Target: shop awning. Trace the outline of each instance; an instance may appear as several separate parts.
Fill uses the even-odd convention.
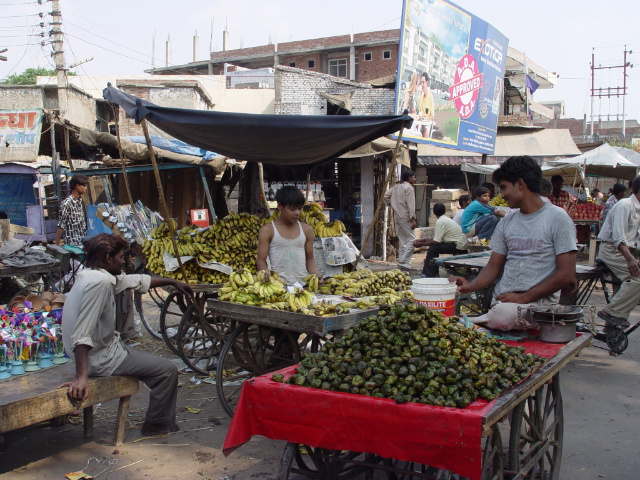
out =
[[[631,162],[621,155],[612,147],[605,142],[604,144],[581,155],[572,158],[547,162],[547,164],[561,170],[558,174],[572,173],[577,168],[583,171],[586,175],[631,180],[637,176],[639,166]]]
[[[357,158],[371,156],[380,154],[394,150],[397,142],[386,137],[382,137],[342,155],[339,157],[344,159],[351,158]],[[401,143],[399,147],[400,149],[399,155],[397,159],[397,163],[404,165],[410,168],[410,163],[409,150],[407,146]]]
[[[403,125],[409,127],[413,120],[410,116],[326,116],[258,115],[182,109],[162,107],[140,100],[109,85],[103,92],[105,99],[119,105],[138,123],[144,118],[166,133],[193,146],[216,152],[231,158],[277,165],[312,165],[336,158],[377,138],[399,131]]]
[[[486,163],[493,164],[499,163],[505,159],[512,156],[528,155],[538,159],[553,158],[580,155],[580,151],[575,144],[568,129],[543,129],[536,131],[528,129],[519,129],[510,128],[506,129],[498,129],[494,154],[489,156]],[[481,163],[481,154],[477,153],[460,151],[424,144],[418,144],[418,163],[424,165],[459,165],[465,163]],[[455,152],[459,152],[459,156],[452,155]]]

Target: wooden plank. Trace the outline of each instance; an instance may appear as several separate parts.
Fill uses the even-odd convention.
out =
[[[489,412],[483,416],[483,435],[487,435],[493,425],[545,383],[549,381],[584,348],[589,345],[593,337],[591,334],[582,334],[563,347],[558,353],[547,361],[535,372],[524,380],[525,381],[509,390],[499,397]]]
[[[88,407],[84,408],[83,413],[84,435],[85,438],[89,438],[93,437],[93,405]]]
[[[18,377],[13,377],[3,382],[3,387],[0,394],[0,434],[5,432],[44,421],[104,402],[114,399],[132,395],[139,390],[139,381],[133,377],[117,376],[90,378],[89,383],[89,397],[83,402],[72,402],[67,396],[67,388],[59,388],[63,382],[68,381],[75,377],[75,364],[67,364]]]
[[[130,404],[131,396],[128,396],[120,398],[117,416],[116,419],[116,429],[114,437],[114,445],[117,446],[121,445],[123,442],[127,416],[129,409]]]
[[[49,273],[53,270],[59,269],[60,261],[56,259],[55,263],[44,265],[36,265],[17,268],[11,267],[6,267],[0,268],[0,277],[19,276],[29,275],[34,274],[38,274]]]
[[[370,310],[326,317],[321,317],[291,312],[267,309],[260,307],[209,299],[206,307],[215,315],[233,319],[242,322],[274,327],[297,332],[319,335],[324,335],[333,331],[348,329],[358,325],[362,319],[373,315],[377,315],[378,309],[376,308]]]

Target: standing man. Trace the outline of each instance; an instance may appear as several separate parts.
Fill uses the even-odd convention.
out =
[[[450,218],[445,215],[446,207],[441,203],[436,203],[433,208],[433,212],[437,219],[435,226],[434,239],[419,239],[414,241],[414,247],[429,246],[422,272],[423,277],[439,277],[439,270],[438,266],[430,264],[432,260],[439,257],[442,254],[463,254],[467,253],[468,249],[467,237],[463,234],[460,225]]]
[[[89,181],[88,177],[81,175],[74,175],[69,182],[69,186],[72,194],[61,203],[59,211],[59,219],[55,242],[56,245],[61,245],[62,239],[65,244],[82,247],[82,238],[87,236],[87,231],[84,204],[81,196],[85,193]]]
[[[297,283],[304,284],[304,277],[310,274],[315,274],[321,279],[313,253],[313,245],[314,233],[312,227],[299,221],[300,215],[306,199],[296,186],[286,186],[279,189],[275,196],[280,214],[275,221],[263,225],[259,231],[258,237],[257,270],[268,270],[267,257],[269,260],[271,269],[275,271],[290,285]]]
[[[84,401],[88,395],[88,376],[135,375],[151,389],[145,421],[141,430],[142,435],[149,436],[177,431],[180,427],[175,423],[178,373],[173,362],[150,353],[134,349],[124,344],[115,328],[116,322],[115,295],[127,289],[132,289],[140,293],[146,293],[151,287],[172,286],[185,295],[192,296],[193,292],[189,286],[175,280],[145,275],[127,275],[122,273],[125,252],[129,245],[125,240],[115,235],[103,233],[97,235],[86,242],[86,268],[79,273],[73,287],[67,296],[62,321],[63,342],[68,356],[76,360],[76,378],[63,385],[68,387],[68,395],[71,400]]]
[[[603,208],[600,214],[600,219],[599,224],[601,230],[607,217],[607,216],[612,207],[620,200],[623,198],[626,192],[627,188],[624,184],[616,183],[611,190],[611,194],[605,203]]]
[[[473,281],[469,282],[462,277],[450,277],[457,283],[460,293],[468,293],[489,287],[493,282],[500,278],[494,290],[494,296],[491,309],[487,314],[477,318],[477,323],[486,322],[489,327],[503,330],[532,328],[535,324],[528,313],[518,314],[518,307],[526,307],[532,304],[546,304],[557,303],[560,289],[574,282],[576,258],[575,227],[568,214],[540,199],[541,168],[530,156],[510,157],[493,173],[493,181],[499,185],[501,195],[511,208],[520,209],[507,216],[497,225],[490,244],[492,254],[487,264]]]
[[[413,231],[417,226],[415,210],[415,193],[413,185],[416,183],[416,174],[411,170],[407,169],[402,172],[401,177],[401,183],[399,183],[384,193],[384,201],[386,205],[390,205],[394,212],[394,218],[396,233],[399,241],[398,266],[405,268],[410,268],[410,261],[414,250],[413,243],[415,236]]]
[[[640,263],[638,259],[638,249],[640,221],[640,177],[636,177],[632,183],[632,195],[628,198],[619,200],[611,209],[607,215],[598,238],[602,241],[599,251],[599,257],[606,265],[622,282],[620,288],[611,301],[602,311],[598,312],[598,317],[605,320],[610,325],[621,328],[629,327],[628,317],[640,300]]]

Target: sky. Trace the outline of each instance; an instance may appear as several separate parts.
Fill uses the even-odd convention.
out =
[[[262,45],[272,42],[281,42],[396,28],[400,27],[402,0],[326,0],[322,2],[283,0],[182,0],[178,2],[165,0],[112,0],[105,2],[90,0],[60,0],[63,21],[65,62],[69,65],[93,57],[91,61],[73,69],[78,75],[139,75],[154,65],[153,38],[155,33],[155,67],[165,66],[165,42],[170,35],[172,46],[172,64],[183,64],[193,60],[193,36],[197,30],[199,37],[199,60],[206,60],[208,50],[222,50],[222,32],[227,24],[229,35],[229,49]],[[551,90],[537,90],[534,101],[565,100],[568,117],[580,118],[591,115],[589,91],[591,53],[595,53],[595,64],[599,66],[622,65],[625,46],[634,52],[626,57],[636,67],[627,70],[626,119],[640,119],[640,34],[637,29],[638,11],[636,0],[539,0],[535,2],[516,2],[504,0],[459,0],[454,3],[490,23],[509,39],[509,45],[519,50],[540,66],[559,75],[558,84]],[[0,63],[0,78],[37,66],[54,68],[51,45],[40,46],[40,41],[49,39],[51,1],[23,0],[0,0],[0,49],[8,46],[8,61]],[[619,68],[597,70],[595,87],[623,86],[623,71]],[[594,101],[594,115],[622,115],[622,99],[604,99]],[[36,15],[41,12],[46,13],[42,19]],[[45,38],[38,36],[45,31]]]

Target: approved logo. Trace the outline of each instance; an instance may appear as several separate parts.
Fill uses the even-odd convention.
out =
[[[457,112],[462,119],[466,119],[470,117],[475,110],[478,101],[479,91],[482,87],[483,74],[480,74],[476,59],[472,55],[468,54],[462,57],[456,69],[453,86],[449,88],[450,94],[450,99],[454,101]]]

